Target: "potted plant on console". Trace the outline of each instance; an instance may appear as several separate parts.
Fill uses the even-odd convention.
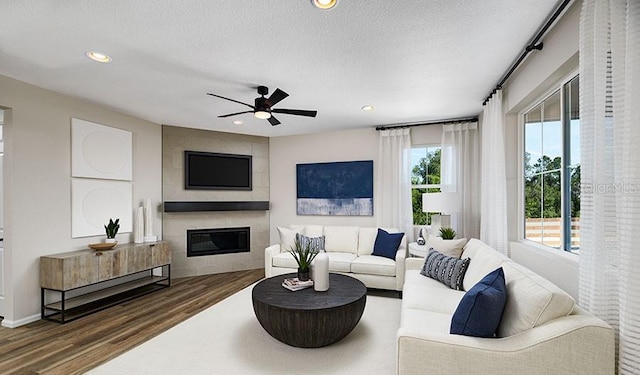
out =
[[[104,225],[107,238],[105,241],[107,243],[116,243],[115,237],[120,227],[119,222],[119,218],[115,220],[115,222],[110,218],[108,225]]]
[[[311,263],[314,259],[318,253],[311,248],[310,242],[305,245],[301,244],[299,240],[296,238],[294,247],[292,247],[289,251],[292,255],[296,261],[298,265],[298,270],[297,274],[300,281],[305,281],[309,280],[309,275],[310,271]]]
[[[439,233],[440,237],[444,240],[450,240],[455,239],[455,238],[457,234],[455,230],[453,228],[449,227],[441,227],[439,231]]]

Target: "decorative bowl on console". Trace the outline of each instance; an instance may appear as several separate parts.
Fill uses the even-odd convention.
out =
[[[87,246],[91,249],[99,251],[109,250],[114,249],[117,244],[117,240],[116,242],[108,243],[100,243],[90,244]]]

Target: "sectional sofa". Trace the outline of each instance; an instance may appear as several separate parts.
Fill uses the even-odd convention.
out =
[[[464,247],[460,259],[470,259],[462,280],[462,290],[455,290],[436,279],[420,274],[426,259],[416,258],[407,258],[401,317],[401,326],[397,333],[397,373],[402,375],[423,374],[519,374],[582,374],[614,374],[615,356],[614,331],[609,325],[577,306],[571,296],[547,280],[511,260],[477,239],[471,239]],[[450,333],[452,321],[466,292],[476,286],[486,286],[477,283],[502,267],[506,298],[495,337],[480,337]],[[491,319],[490,314],[477,310],[480,323]]]
[[[405,260],[407,253],[406,239],[404,236],[393,258],[372,255],[379,228],[373,227],[339,226],[305,225],[292,225],[288,227],[278,227],[281,242],[270,246],[265,249],[265,276],[269,277],[297,271],[297,265],[288,250],[293,246],[296,232],[309,237],[324,237],[324,246],[329,259],[329,271],[349,275],[362,281],[368,288],[372,288],[401,291],[404,283],[405,269]],[[397,228],[382,228],[391,233],[398,233]]]

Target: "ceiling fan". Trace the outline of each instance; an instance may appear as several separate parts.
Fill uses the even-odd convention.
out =
[[[272,108],[272,107],[290,95],[278,88],[267,98],[264,97],[269,93],[267,86],[257,86],[257,93],[262,96],[255,99],[255,105],[252,105],[212,93],[206,93],[209,95],[227,100],[250,107],[253,110],[250,110],[223,115],[218,116],[218,118],[224,118],[247,113],[253,113],[256,118],[262,119],[266,119],[274,126],[282,123],[271,114],[275,113],[286,114],[301,116],[314,117],[317,115],[317,111],[313,110],[300,110],[294,109]]]

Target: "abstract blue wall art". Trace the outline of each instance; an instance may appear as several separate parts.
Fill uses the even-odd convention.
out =
[[[373,216],[373,161],[336,162],[324,163],[296,164],[297,180],[297,215],[364,216]]]

